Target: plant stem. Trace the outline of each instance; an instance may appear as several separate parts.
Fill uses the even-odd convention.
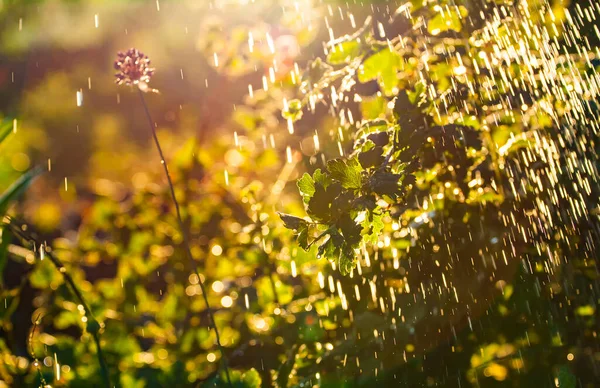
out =
[[[40,363],[35,354],[33,348],[33,337],[38,324],[40,319],[38,314],[35,320],[33,325],[30,331],[28,341],[28,349],[30,357],[34,360],[34,363],[40,379],[41,387],[45,387],[47,384],[43,374],[41,370]]]
[[[71,289],[76,298],[83,307],[85,315],[87,319],[87,324],[93,321],[97,321],[93,315],[90,308],[78,287],[62,262],[50,252],[44,250],[44,256],[50,260],[54,266],[62,275],[64,279]],[[92,334],[97,350],[97,356],[103,378],[107,388],[112,388],[110,377],[105,359],[103,353],[100,340],[99,330],[88,331]],[[13,224],[11,219],[8,225],[12,227],[13,232],[24,240],[34,244],[34,247],[39,247],[39,249],[44,249],[43,245],[37,241],[31,235],[24,235],[22,231],[17,226]]]
[[[310,243],[308,245],[306,249],[307,250],[309,250],[312,246],[314,244],[323,238],[325,235],[330,233],[332,228],[330,227],[319,235]]]
[[[221,358],[227,381],[230,387],[232,386],[227,362],[227,358],[220,340],[220,334],[215,321],[213,312],[210,306],[207,292],[196,262],[193,258],[188,237],[187,232],[182,219],[179,204],[176,198],[174,187],[162,149],[157,136],[154,123],[144,97],[143,91],[138,89],[141,101],[145,111],[153,138],[160,157],[169,186],[171,196],[175,206],[177,219],[181,234],[182,234],[184,246],[189,260],[199,281],[204,301],[209,315],[210,323],[215,333],[217,345],[221,354]]]

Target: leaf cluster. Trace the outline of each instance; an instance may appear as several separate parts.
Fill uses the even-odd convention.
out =
[[[280,214],[286,228],[294,230],[297,236],[299,245],[306,250],[318,243],[317,255],[331,260],[343,274],[348,274],[355,267],[357,258],[356,251],[362,243],[376,243],[384,227],[384,219],[392,205],[402,204],[415,181],[414,173],[418,165],[418,156],[426,138],[418,132],[427,120],[419,103],[420,92],[418,88],[410,94],[400,93],[394,100],[394,112],[390,121],[383,119],[365,120],[359,130],[353,153],[348,157],[329,160],[323,169],[318,168],[311,174],[305,173],[297,182],[309,219],[286,214]]]

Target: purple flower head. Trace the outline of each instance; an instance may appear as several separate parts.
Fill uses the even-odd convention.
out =
[[[115,82],[119,85],[138,85],[144,89],[149,82],[151,77],[154,73],[154,68],[150,67],[151,60],[145,54],[134,48],[132,48],[124,52],[118,52],[117,57],[114,63],[114,68],[119,71],[115,74],[116,78]]]

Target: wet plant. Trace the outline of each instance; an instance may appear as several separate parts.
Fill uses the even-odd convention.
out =
[[[35,239],[32,234],[27,232],[27,228],[23,223],[19,224],[11,217],[5,216],[5,228],[6,235],[3,234],[3,239],[9,239],[8,233],[20,239],[22,244],[26,246],[30,246],[32,251],[39,256],[41,260],[47,259],[62,276],[67,284],[76,300],[83,309],[83,319],[86,325],[86,331],[92,335],[96,348],[96,355],[104,385],[108,388],[112,387],[109,370],[102,350],[101,335],[104,325],[95,318],[82,292],[73,278],[61,260],[56,257],[43,243]],[[42,385],[46,386],[44,379],[39,368],[39,362],[32,351],[33,334],[40,321],[40,317],[36,317],[29,340],[30,353],[35,362],[36,368],[39,372]]]
[[[258,0],[253,2],[211,2],[216,11],[228,15],[243,3],[243,22],[217,21],[197,30],[196,54],[228,85],[243,85],[233,107],[213,80],[194,76],[180,59],[190,54],[162,56],[160,69],[175,69],[157,97],[149,86],[155,71],[147,55],[135,49],[118,54],[116,83],[134,90],[133,100],[117,98],[123,104],[94,116],[94,128],[107,144],[94,150],[94,168],[79,172],[86,182],[74,181],[77,192],[61,190],[58,202],[73,221],[53,224],[65,237],[47,237],[51,249],[39,250],[39,243],[9,244],[9,273],[14,274],[17,260],[28,271],[21,286],[5,276],[5,311],[0,308],[1,330],[11,331],[20,289],[35,291],[33,328],[44,326],[28,343],[47,346],[27,353],[10,339],[0,338],[0,378],[21,385],[52,381],[51,351],[70,369],[53,381],[74,386],[100,385],[102,371],[89,358],[97,354],[92,341],[78,341],[83,308],[72,302],[71,286],[49,259],[37,260],[30,251],[48,252],[61,259],[99,321],[103,321],[102,344],[113,383],[127,388],[141,386],[237,386],[241,387],[502,386],[596,386],[598,379],[598,197],[598,61],[594,36],[598,10],[595,4],[531,1],[375,3],[364,9],[340,2],[315,7],[327,20],[300,13],[303,1]],[[213,93],[224,115],[213,122],[196,100],[181,98],[186,90]],[[157,11],[151,13],[169,21],[168,50],[185,49],[194,33],[191,23],[180,40],[172,19],[162,17],[174,4]],[[246,22],[261,2],[290,22],[286,26]],[[142,151],[129,135],[146,133],[148,124],[157,150]],[[132,102],[148,119],[127,123],[121,107]],[[41,98],[39,110],[62,124],[69,113],[57,118],[53,101]],[[115,88],[102,85],[83,92],[113,99]],[[158,151],[164,172],[146,161]],[[70,77],[61,78],[49,91],[63,90]],[[153,24],[147,39],[159,39],[159,24]],[[148,108],[151,99],[161,98],[161,112]],[[25,201],[26,217],[37,217]],[[155,184],[165,173],[168,184]]]
[[[131,48],[125,53],[119,52],[114,67],[119,70],[116,74],[116,83],[131,86],[135,86],[138,90],[139,96],[145,112],[151,134],[160,158],[160,162],[163,167],[168,184],[171,196],[175,209],[179,230],[182,236],[184,247],[191,267],[199,280],[202,294],[210,320],[209,324],[214,331],[217,345],[221,354],[221,360],[228,385],[231,386],[231,379],[227,362],[227,356],[221,342],[221,337],[209,301],[206,286],[205,288],[204,279],[200,272],[197,262],[193,257],[189,240],[188,231],[182,218],[180,206],[166,160],[156,132],[155,123],[152,118],[144,96],[148,90],[148,83],[151,77],[154,73],[154,69],[150,67],[150,59],[144,54],[135,48]]]

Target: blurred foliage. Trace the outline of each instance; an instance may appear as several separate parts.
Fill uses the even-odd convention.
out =
[[[15,1],[2,3],[3,47],[17,59],[25,51],[58,42],[69,52],[97,46],[103,62],[67,60],[68,68],[47,72],[8,107],[24,117],[13,146],[0,149],[3,189],[35,162],[52,170],[10,214],[21,220],[22,233],[43,244],[2,236],[0,251],[4,308],[0,308],[0,386],[101,386],[102,378],[93,336],[98,333],[113,385],[123,387],[227,386],[197,278],[186,260],[174,210],[155,150],[147,146],[139,102],[126,88],[117,92],[106,69],[114,48],[143,41],[157,68],[155,85],[162,93],[148,95],[191,240],[193,257],[200,265],[235,387],[490,386],[595,386],[599,382],[597,253],[598,229],[597,140],[595,95],[577,84],[595,72],[584,59],[563,62],[546,72],[562,82],[557,89],[545,89],[541,77],[548,68],[545,46],[523,41],[536,23],[549,26],[545,44],[570,26],[559,5],[529,13],[521,2],[511,9],[500,2],[483,5],[412,1],[397,8],[386,2],[346,9],[309,2],[272,1],[235,6],[225,0],[209,6],[162,2],[139,8],[164,36],[131,29],[131,40],[94,26],[94,14],[118,24],[136,5],[121,3],[98,11],[94,2],[78,2],[65,10],[45,4],[53,13],[36,13]],[[70,292],[66,272],[85,296],[91,314]],[[200,11],[219,15],[209,23],[182,24]],[[18,12],[26,13],[24,34],[17,35]],[[55,22],[60,28],[47,27],[57,15],[82,25]],[[195,51],[205,61],[196,69],[189,50]],[[61,270],[42,255],[53,254],[65,267]],[[525,46],[528,62],[517,65],[519,50]],[[76,106],[75,92],[85,90],[83,107]],[[0,127],[0,136],[14,127],[12,120]],[[345,21],[335,26],[334,13]]]

